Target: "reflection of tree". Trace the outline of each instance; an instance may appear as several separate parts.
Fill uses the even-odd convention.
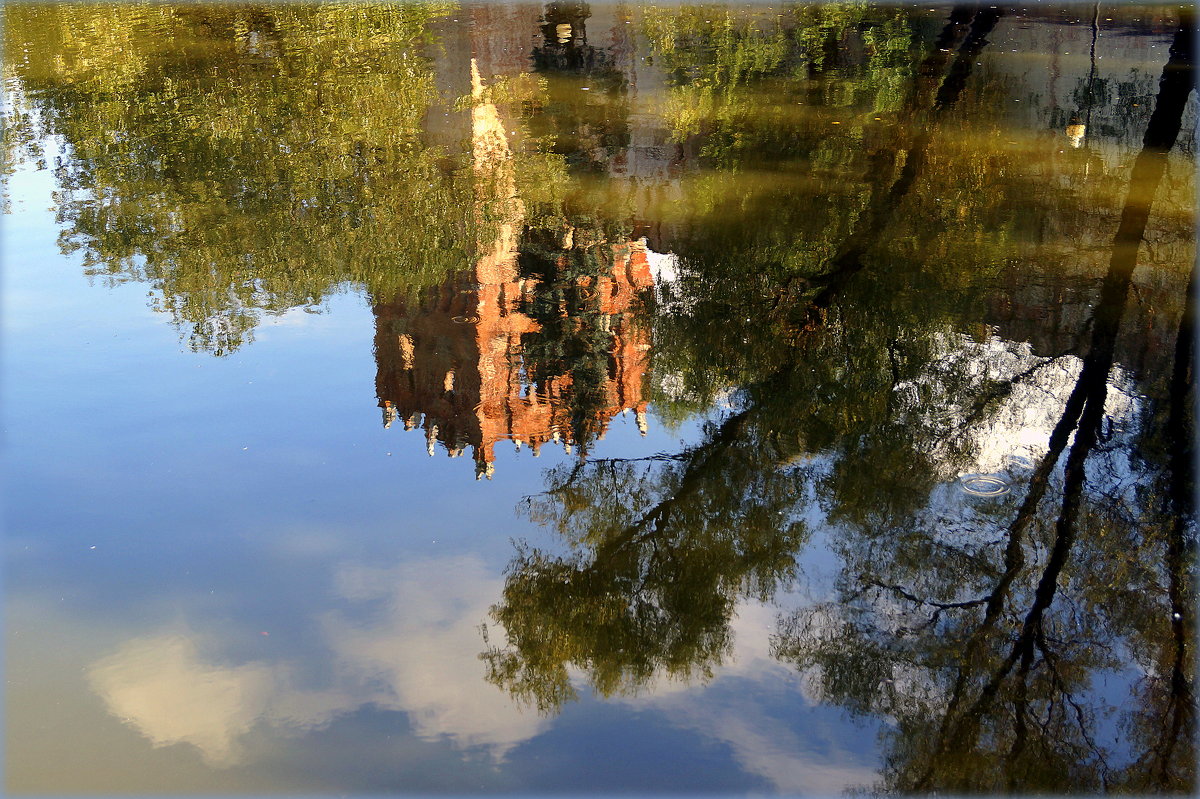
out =
[[[1178,32],[1141,153],[1134,164],[1129,191],[1091,323],[1091,338],[1080,371],[1022,501],[992,543],[981,546],[979,531],[959,544],[953,568],[918,571],[911,562],[875,545],[881,535],[935,539],[945,534],[936,528],[846,529],[841,603],[799,612],[783,625],[777,644],[778,655],[815,671],[823,695],[860,713],[887,714],[896,720],[883,783],[898,791],[1095,790],[1119,786],[1181,790],[1194,788],[1194,711],[1192,646],[1185,612],[1192,508],[1173,498],[1164,519],[1137,519],[1125,529],[1141,533],[1140,552],[1165,551],[1164,566],[1142,574],[1151,595],[1161,589],[1166,601],[1139,601],[1142,612],[1103,608],[1103,599],[1132,575],[1114,566],[1124,561],[1120,523],[1114,525],[1108,506],[1125,500],[1121,489],[1106,485],[1104,472],[1088,477],[1088,461],[1113,461],[1101,446],[1116,348],[1139,246],[1192,83],[1191,24],[1183,24]],[[1148,674],[1135,693],[1143,705],[1129,721],[1134,743],[1129,766],[1122,769],[1096,737],[1104,720],[1092,682],[1102,671],[1119,666],[1118,639],[1148,644],[1151,654],[1132,653]],[[1185,433],[1190,378],[1182,368],[1174,379],[1167,427]],[[1182,488],[1190,481],[1190,465],[1175,457],[1167,481]],[[1062,498],[1056,511],[1046,500],[1051,491]],[[999,564],[991,556],[1001,544]]]
[[[528,513],[576,545],[577,554],[563,559],[538,550],[523,550],[510,565],[502,602],[492,613],[505,628],[509,646],[486,652],[490,680],[546,711],[575,696],[567,675],[568,665],[583,669],[594,688],[604,694],[635,692],[660,673],[682,678],[708,675],[730,648],[729,624],[737,599],[748,596],[768,598],[795,573],[795,556],[807,537],[803,525],[791,516],[799,500],[800,479],[796,470],[762,468],[770,429],[761,412],[743,411],[712,427],[704,444],[671,457],[641,461],[592,461],[561,467],[552,473],[550,490],[529,500]]]
[[[546,710],[573,696],[567,667],[583,668],[595,689],[605,693],[636,690],[660,671],[673,676],[707,675],[729,647],[729,622],[736,600],[749,596],[767,597],[794,575],[806,528],[796,521],[814,474],[796,457],[833,446],[864,428],[864,420],[845,405],[846,397],[885,396],[895,370],[886,348],[877,348],[879,324],[823,330],[833,299],[848,294],[868,250],[879,241],[920,170],[886,171],[883,186],[873,188],[860,223],[809,278],[806,291],[788,299],[785,326],[799,318],[806,327],[768,342],[760,330],[751,342],[745,292],[714,292],[728,272],[705,272],[706,260],[695,267],[703,287],[687,297],[682,329],[693,335],[686,348],[697,360],[750,363],[759,372],[740,372],[739,410],[708,427],[704,442],[679,454],[640,461],[590,461],[553,472],[548,492],[530,501],[530,514],[573,545],[573,554],[560,558],[539,550],[524,550],[511,565],[502,601],[492,612],[507,631],[507,645],[486,652],[491,680]],[[939,89],[936,79],[918,93],[937,115],[955,103],[965,75],[952,69]],[[979,14],[956,63],[971,63],[996,15]],[[714,317],[746,337],[730,348],[728,329],[717,343],[707,333]],[[932,76],[952,61],[939,47],[922,68]],[[915,493],[928,492],[933,475],[918,473]],[[963,20],[953,20],[950,29],[959,42],[969,32]],[[764,282],[741,264],[744,283],[757,288]],[[829,386],[847,383],[839,403],[830,403]],[[845,362],[856,362],[856,369],[846,375]]]
[[[758,143],[762,150],[746,145],[691,191],[693,208],[702,223],[683,230],[674,244],[681,261],[680,280],[665,293],[683,295],[688,302],[669,301],[655,319],[658,367],[675,374],[701,407],[728,384],[740,385],[763,376],[754,371],[796,357],[792,348],[810,325],[821,325],[835,298],[844,298],[844,288],[874,257],[901,218],[898,210],[911,205],[918,180],[940,179],[953,185],[973,173],[975,152],[962,153],[962,161],[936,148],[931,137],[963,94],[967,76],[999,12],[956,9],[941,34],[929,43],[929,53],[914,64],[895,65],[895,48],[880,48],[844,81],[856,87],[879,80],[875,60],[883,59],[907,79],[901,104],[885,117],[854,98],[842,105],[841,96]],[[929,269],[896,280],[895,287],[915,279],[931,287],[956,278],[950,269]],[[751,95],[767,86],[779,91],[782,77],[749,71],[739,79]],[[767,181],[754,178],[754,168],[769,158],[775,159],[783,176]],[[867,306],[883,295],[896,270],[888,269],[874,278],[882,288],[862,304]],[[812,79],[806,76],[785,82],[787,96],[801,95]],[[990,201],[981,193],[966,197],[966,210],[985,209]],[[912,233],[927,239],[942,229],[930,224]],[[910,28],[896,22],[895,39],[904,41]],[[998,224],[992,238],[1000,242],[1008,224]],[[968,256],[983,261],[976,247]],[[664,396],[658,406],[671,405]],[[858,99],[856,89],[845,92]]]
[[[470,174],[422,142],[421,120],[436,98],[425,25],[447,9],[436,4],[272,6],[254,9],[236,6],[48,5],[17,6],[5,12],[5,51],[27,54],[11,65],[48,132],[62,136],[69,150],[59,171],[64,246],[83,249],[89,274],[148,283],[196,347],[226,353],[245,339],[261,314],[316,304],[350,280],[383,297],[438,282],[451,268],[460,268],[470,255]]]
[[[856,3],[795,4],[778,9],[781,13],[703,6],[646,9],[645,32],[672,85],[666,108],[666,118],[677,138],[696,136],[700,141],[702,155],[720,164],[771,168],[770,154],[805,152],[807,142],[795,141],[797,114],[822,113],[823,107],[838,109],[864,107],[877,113],[893,110],[903,103],[904,92],[911,87],[912,50],[915,44],[909,11]],[[852,75],[855,80],[829,80],[830,74]]]
[[[0,132],[3,138],[0,165],[0,212],[9,213],[11,209],[8,191],[8,180],[21,164],[33,161],[40,170],[45,168],[44,152],[35,120],[26,103],[18,95],[18,87],[6,81],[3,90],[4,94],[3,107],[0,111]]]

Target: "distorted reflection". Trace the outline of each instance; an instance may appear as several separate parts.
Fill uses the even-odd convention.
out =
[[[64,247],[84,250],[87,272],[106,282],[138,281],[153,286],[156,307],[170,314],[194,347],[225,354],[250,339],[259,316],[298,306],[315,306],[349,280],[386,293],[436,282],[460,264],[471,240],[470,172],[435,146],[426,146],[422,122],[441,104],[431,57],[425,54],[431,23],[451,7],[434,4],[382,7],[296,4],[259,10],[229,6],[53,5],[27,6],[5,18],[6,51],[23,54],[13,65],[45,131],[64,137],[71,151],[56,164],[61,194],[58,211]]]
[[[484,757],[499,790],[595,787],[554,781],[532,764],[580,725],[614,723],[594,707],[631,709],[619,722],[654,738],[649,716],[727,754],[736,791],[831,792],[872,784],[883,793],[1191,792],[1195,789],[1193,405],[1195,137],[1194,17],[1189,9],[811,4],[764,7],[559,4],[20,5],[5,10],[5,176],[54,158],[58,243],[103,284],[143,283],[195,353],[245,353],[263,319],[354,293],[370,311],[377,400],[390,448],[471,458],[475,483],[453,484],[431,518],[416,498],[419,470],[442,462],[399,459],[405,476],[379,492],[380,513],[432,547],[444,529],[462,550],[402,556],[362,535],[360,557],[335,567],[330,598],[307,617],[309,648],[270,658],[231,651],[202,625],[148,628],[91,659],[84,678],[109,712],[155,747],[186,743],[214,768],[246,765],[253,737],[309,738],[358,713],[403,713],[410,735]],[[348,502],[333,505],[350,532],[362,521]],[[553,454],[533,473],[518,453]],[[327,493],[347,492],[353,477],[332,476]]]

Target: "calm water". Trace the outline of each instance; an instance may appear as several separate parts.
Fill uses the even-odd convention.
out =
[[[1177,7],[765,5],[131,5],[9,4],[4,10],[3,430],[5,451],[5,768],[7,793],[491,793],[1192,792],[1195,780],[1192,396],[1196,101],[1188,21]]]

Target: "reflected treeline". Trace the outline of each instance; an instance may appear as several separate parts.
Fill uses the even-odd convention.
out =
[[[772,432],[770,422],[747,410],[709,427],[704,444],[679,453],[636,460],[592,460],[550,470],[548,492],[528,501],[527,513],[572,544],[572,553],[564,557],[524,548],[510,565],[502,602],[492,614],[507,632],[507,645],[487,651],[488,679],[546,712],[575,697],[567,668],[582,668],[593,688],[605,695],[635,693],[661,674],[676,678],[709,677],[731,648],[730,622],[738,599],[748,596],[767,599],[796,575],[796,557],[809,535],[796,515],[804,485],[795,469],[769,469],[767,457],[786,463],[796,450],[793,442],[777,442],[766,452],[761,444]]]
[[[430,21],[447,14],[450,4],[300,4],[267,6],[125,4],[25,4],[5,11],[6,64],[42,133],[59,137],[65,148],[57,163],[63,246],[83,250],[88,273],[117,281],[133,280],[154,286],[156,303],[171,314],[195,348],[224,353],[245,341],[261,314],[317,304],[348,281],[384,296],[437,282],[471,256],[474,243],[469,164],[426,142],[424,120],[442,102],[435,86]]]
[[[498,442],[538,449],[555,441],[580,457],[553,468],[523,511],[562,539],[563,550],[520,548],[492,614],[507,634],[483,653],[488,680],[548,713],[576,696],[573,671],[604,696],[649,690],[660,677],[707,680],[730,655],[738,603],[769,600],[802,582],[805,548],[819,535],[840,561],[832,594],[780,618],[773,653],[804,671],[819,698],[885,722],[883,792],[1190,791],[1195,784],[1193,416],[1193,203],[1194,104],[1190,12],[1112,9],[1103,22],[1126,36],[1121,55],[1145,60],[1150,34],[1173,35],[1170,62],[1116,77],[1097,60],[1099,14],[1075,22],[979,4],[940,11],[852,3],[753,8],[631,8],[555,2],[544,6],[334,5],[271,6],[17,5],[5,11],[11,97],[6,167],[44,133],[59,137],[63,245],[83,248],[90,273],[149,283],[197,348],[227,353],[246,340],[261,314],[314,305],[347,283],[365,287],[374,309],[378,399],[386,423],[424,431],[429,452],[471,453],[477,477],[492,475]],[[644,433],[650,412],[668,427],[704,415],[697,442],[638,460],[590,457],[613,417],[628,411]],[[1039,49],[1048,29],[1082,53],[1069,74],[1007,68],[998,40]]]

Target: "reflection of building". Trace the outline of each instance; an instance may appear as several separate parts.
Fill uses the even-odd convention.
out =
[[[497,106],[489,99],[477,58],[471,58],[471,155],[476,185],[476,215],[481,238],[473,270],[449,278],[435,295],[413,307],[402,299],[376,305],[377,394],[388,426],[399,417],[407,429],[424,428],[430,456],[440,441],[454,457],[472,447],[477,477],[492,474],[496,441],[509,439],[537,450],[546,440],[585,447],[617,413],[633,409],[644,433],[646,403],[641,392],[649,345],[647,332],[636,324],[633,313],[639,294],[653,284],[644,245],[631,242],[610,244],[570,227],[553,236],[549,256],[556,266],[586,252],[599,269],[571,277],[566,285],[543,286],[518,264],[527,211],[517,191],[509,134]],[[606,368],[582,370],[526,356],[527,345],[553,352],[571,333],[586,329],[603,342],[587,354],[606,362]],[[560,330],[543,330],[550,319]],[[530,315],[535,304],[541,321]]]
[[[492,474],[496,442],[511,439],[517,447],[528,444],[535,453],[548,440],[563,444],[569,451],[586,432],[576,430],[566,406],[574,387],[572,374],[556,376],[535,385],[524,376],[523,337],[539,334],[540,326],[518,308],[536,286],[518,276],[514,258],[503,264],[484,258],[473,272],[447,281],[436,296],[413,308],[401,301],[376,305],[377,392],[387,425],[401,419],[406,429],[424,428],[430,456],[440,441],[453,457],[472,447],[477,476]],[[632,409],[644,433],[646,403],[642,388],[649,348],[649,333],[637,324],[633,313],[638,297],[652,283],[644,246],[634,243],[611,245],[612,272],[579,290],[592,301],[611,334],[607,380],[602,387],[607,403],[594,411],[593,429],[601,430],[618,414]]]
[[[448,28],[436,57],[438,90],[453,97],[471,91],[469,122],[461,107],[430,115],[424,124],[430,140],[454,152],[466,138],[475,180],[475,219],[479,233],[474,264],[419,301],[403,298],[376,304],[377,393],[386,423],[424,429],[431,456],[440,442],[454,457],[471,448],[479,477],[492,474],[495,443],[507,439],[537,451],[548,439],[583,452],[617,414],[632,410],[645,433],[643,383],[650,347],[648,330],[637,322],[638,299],[652,288],[652,254],[640,235],[661,243],[662,224],[646,224],[674,194],[672,182],[686,159],[681,145],[671,144],[658,116],[636,105],[638,67],[627,9],[605,6],[594,13],[587,3],[561,2],[541,6],[472,5],[470,26]],[[527,208],[519,192],[514,153],[558,155],[572,173],[604,174],[623,199],[621,214],[632,221],[626,227],[597,223],[596,198],[577,199],[547,216],[543,207]],[[663,90],[662,78],[651,79],[651,92]]]

